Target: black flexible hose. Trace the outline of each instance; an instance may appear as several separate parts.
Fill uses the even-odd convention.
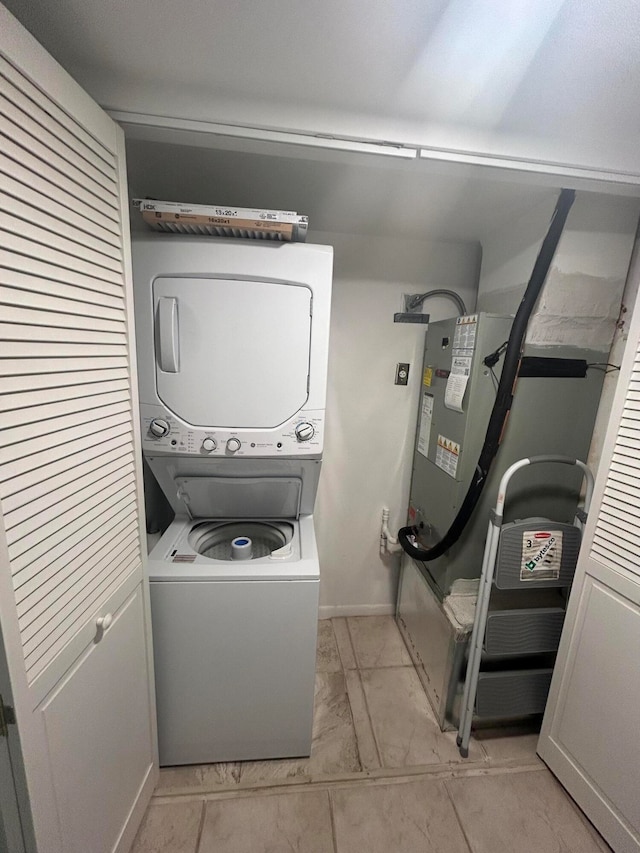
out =
[[[402,527],[398,533],[398,539],[404,551],[416,560],[431,561],[438,558],[457,542],[465,528],[481,495],[492,463],[497,453],[512,403],[523,346],[529,320],[548,273],[569,212],[575,198],[575,191],[562,188],[547,232],[539,252],[527,287],[513,322],[504,359],[503,367],[484,442],[473,478],[460,508],[450,527],[439,542],[429,549],[420,548],[410,541],[418,536],[418,529],[414,526]]]

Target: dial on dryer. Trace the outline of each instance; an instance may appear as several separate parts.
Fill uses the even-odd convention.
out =
[[[314,436],[315,432],[313,425],[307,422],[303,422],[298,424],[295,428],[295,434],[298,441],[301,442],[309,441]]]
[[[169,423],[163,419],[154,418],[150,423],[149,430],[153,436],[160,438],[165,436],[169,433],[170,429]]]

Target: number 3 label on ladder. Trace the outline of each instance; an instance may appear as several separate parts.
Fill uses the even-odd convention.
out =
[[[563,543],[563,532],[558,530],[537,531],[527,531],[523,532],[522,551],[522,560],[520,572],[520,581],[556,580],[560,577]]]

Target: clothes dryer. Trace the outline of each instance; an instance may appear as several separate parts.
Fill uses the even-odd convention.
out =
[[[160,756],[163,765],[309,755],[311,745],[319,578],[319,565],[312,516],[323,449],[332,256],[331,247],[152,235],[133,240],[135,310],[138,350],[143,453],[176,517],[149,556]]]

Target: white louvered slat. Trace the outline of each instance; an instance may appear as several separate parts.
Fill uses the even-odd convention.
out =
[[[24,218],[21,211],[25,208],[32,211],[38,223],[57,234],[57,228],[64,229],[64,236],[77,240],[84,236],[91,248],[115,258],[121,258],[120,243],[116,234],[105,228],[97,221],[90,220],[70,207],[61,204],[59,200],[48,197],[16,179],[16,175],[11,175],[4,173],[0,182],[2,189],[0,193],[0,209],[11,211],[10,205],[22,204],[15,211],[20,218]]]
[[[630,465],[631,467],[640,468],[640,462],[638,458],[638,454],[633,447],[630,447],[619,441],[617,450],[613,457],[614,462],[619,465]]]
[[[85,612],[89,617],[102,592],[124,568],[130,568],[135,562],[138,547],[137,537],[133,537],[133,541],[122,541],[101,560],[92,566],[93,570],[84,577],[62,607],[53,607],[51,614],[56,627],[51,631],[51,624],[43,620],[40,631],[27,630],[24,645],[25,658],[28,668],[31,664],[30,657],[35,662],[54,645],[76,623],[83,620]]]
[[[18,558],[36,545],[43,543],[48,544],[46,540],[57,541],[56,536],[66,525],[72,523],[84,510],[88,511],[102,503],[109,507],[109,499],[127,494],[133,488],[133,478],[130,474],[120,478],[112,476],[104,481],[102,490],[93,489],[84,499],[70,506],[69,510],[61,515],[57,515],[53,512],[49,512],[47,518],[39,519],[41,525],[36,528],[35,524],[17,525],[9,538],[9,553],[13,563],[15,559],[15,568],[12,564],[12,570],[18,570],[20,565]]]
[[[8,478],[3,476],[4,472],[0,467],[0,496],[7,501],[7,507],[12,508],[9,503],[10,498],[17,496],[16,500],[25,500],[22,496],[28,492],[35,486],[51,480],[61,474],[66,474],[71,477],[78,473],[81,466],[97,460],[99,464],[103,454],[107,454],[117,449],[130,447],[130,432],[126,429],[122,429],[119,434],[109,438],[100,430],[100,434],[93,437],[93,443],[87,446],[87,442],[92,439],[85,439],[75,453],[68,452],[62,458],[58,458],[43,464],[41,458],[32,458],[33,467],[29,470],[25,470],[29,465],[29,461],[23,459],[20,472],[14,477]],[[14,506],[20,505],[16,502]]]
[[[3,243],[14,252],[27,258],[33,257],[39,261],[45,261],[53,266],[57,266],[61,271],[71,270],[101,282],[111,283],[120,286],[121,274],[108,269],[76,255],[67,253],[51,246],[46,246],[39,243],[35,244],[29,239],[14,233],[1,232],[4,234]],[[58,246],[58,240],[54,244]]]
[[[3,448],[0,447],[0,458],[19,458],[25,446],[32,447],[31,439],[43,438],[43,446],[49,447],[56,442],[55,431],[71,429],[88,424],[93,424],[94,431],[107,420],[113,418],[118,418],[118,422],[131,419],[131,405],[128,401],[123,403],[116,403],[58,418],[53,426],[44,421],[37,423],[26,423],[4,431],[2,438],[8,455],[3,455]]]
[[[621,432],[631,438],[637,437],[638,423],[640,420],[640,414],[627,408],[625,415],[621,422],[620,427]]]
[[[602,529],[608,531],[612,537],[617,539],[625,549],[628,546],[632,548],[640,549],[640,535],[634,532],[627,527],[623,527],[620,519],[605,512],[603,507],[601,511],[601,517],[600,522]]]
[[[101,440],[109,441],[122,435],[131,436],[131,420],[127,413],[107,419],[101,418],[99,432],[91,422],[65,430],[58,431],[3,449],[0,445],[0,482],[13,479],[49,464],[54,464],[82,450],[90,450],[96,444],[100,444]]]
[[[119,335],[117,342],[121,342],[126,339],[126,325],[123,319],[111,319],[87,316],[88,312],[81,314],[60,313],[49,310],[36,309],[24,306],[5,305],[0,301],[2,321],[6,324],[14,324],[19,330],[25,325],[29,328],[35,326],[43,329],[54,328],[62,329],[67,333],[82,330],[105,332],[114,332]],[[41,337],[43,333],[36,328],[31,339],[50,339],[47,337]]]
[[[21,627],[25,629],[24,637],[31,636],[38,631],[51,613],[52,608],[65,601],[69,593],[90,575],[98,561],[113,554],[115,547],[125,543],[129,545],[137,541],[138,534],[136,522],[129,517],[110,527],[111,538],[107,541],[101,540],[97,543],[83,543],[84,550],[79,553],[68,552],[66,565],[44,583],[38,586],[28,595],[23,597],[17,608]]]
[[[120,529],[122,524],[131,522],[134,514],[132,501],[124,501],[101,517],[104,523],[100,526],[94,525],[84,526],[77,529],[54,547],[44,553],[30,563],[28,570],[20,573],[16,587],[16,601],[19,608],[24,600],[43,588],[48,584],[57,584],[59,580],[68,574],[67,570],[75,558],[88,553],[95,544],[103,541],[104,527],[108,525],[110,532]]]
[[[48,342],[54,342],[63,341],[69,343],[93,343],[119,345],[126,344],[126,333],[90,331],[90,329],[34,325],[23,325],[16,323],[0,323],[0,335],[5,342],[21,341]]]
[[[113,556],[116,548],[137,546],[138,533],[135,523],[130,520],[118,525],[112,529],[113,536],[110,541],[102,544],[100,548],[93,548],[88,550],[85,557],[79,556],[69,564],[66,576],[62,574],[36,590],[34,594],[23,601],[18,607],[20,625],[26,641],[41,633],[56,606],[60,614],[68,601],[70,594],[78,591],[83,583],[91,582],[91,576],[95,568],[101,565],[108,565],[110,555]]]
[[[133,515],[134,505],[132,494],[128,494],[121,498],[112,487],[102,498],[90,501],[81,514],[73,517],[62,526],[53,531],[50,537],[36,542],[22,555],[16,556],[13,574],[15,590],[19,591],[23,585],[31,581],[41,583],[45,577],[42,573],[43,569],[59,558],[61,559],[67,549],[87,536],[88,532],[94,529],[102,529],[102,519],[108,519],[127,507]]]
[[[634,478],[640,470],[640,461],[633,455],[616,452],[613,457],[611,464],[611,471],[627,477]]]
[[[7,250],[3,241],[0,245],[0,272],[3,269],[12,271],[11,275],[15,272],[63,284],[70,284],[88,291],[122,298],[122,289],[120,285],[97,279],[88,274],[58,265],[50,263],[39,254],[35,255],[22,254]],[[6,271],[3,276],[7,276]],[[44,289],[46,293],[46,284]]]
[[[106,353],[105,347],[95,343],[78,344],[74,343],[70,344],[60,343],[53,341],[32,343],[19,341],[5,341],[0,338],[0,359],[13,357],[40,358],[59,358],[66,357],[73,359],[86,356],[93,357],[102,356],[107,363],[109,355],[117,358],[128,355],[126,345],[112,345]],[[110,361],[104,366],[111,366]]]
[[[124,301],[121,288],[110,285],[102,289],[98,289],[98,285],[92,280],[71,281],[75,275],[68,276],[69,281],[63,281],[55,280],[49,275],[42,277],[31,272],[23,272],[13,268],[9,269],[0,267],[0,283],[13,290],[23,292],[34,299],[53,299],[75,301],[97,306],[98,308],[107,307],[120,313],[124,311]],[[44,272],[49,273],[49,269],[44,266]],[[66,276],[59,276],[66,279]]]
[[[105,383],[117,380],[128,381],[128,374],[126,368],[109,368],[105,369],[54,371],[47,373],[37,373],[30,378],[29,385],[33,390],[51,388],[62,388],[70,386],[94,383],[98,385],[98,390],[115,390],[106,387]],[[15,392],[30,393],[22,391],[25,383],[23,375],[5,376],[0,383],[0,408],[2,404],[3,395],[8,395]]]
[[[13,213],[0,210],[0,230],[29,240],[35,244],[45,247],[53,242],[58,250],[73,258],[78,258],[91,263],[100,269],[104,268],[116,273],[121,273],[121,258],[113,258],[103,252],[98,252],[87,245],[83,246],[78,242],[60,234],[61,228],[52,231],[35,223],[32,216],[27,220],[17,218]]]
[[[33,533],[35,521],[44,527],[66,517],[85,502],[100,496],[103,487],[122,482],[134,471],[131,456],[124,459],[106,464],[99,474],[88,475],[52,494],[46,494],[35,504],[6,513],[6,529],[16,547],[10,545],[10,553],[23,552],[26,544],[25,540]],[[35,537],[39,536],[39,531],[35,531]]]
[[[105,254],[114,248],[119,250],[120,244],[114,223],[100,212],[92,209],[89,205],[57,187],[45,178],[35,174],[20,163],[7,157],[0,145],[0,186],[4,194],[21,193],[21,188],[25,187],[19,198],[32,199],[31,203],[36,204],[35,199],[41,198],[41,210],[55,213],[63,221],[68,222],[78,229],[78,237],[89,231],[105,242]]]
[[[99,209],[92,207],[82,199],[77,198],[70,192],[55,185],[47,176],[47,170],[43,168],[39,169],[44,174],[39,174],[30,169],[28,164],[13,159],[4,152],[4,137],[3,144],[0,148],[0,183],[4,186],[7,178],[17,182],[31,189],[43,198],[43,209],[48,208],[50,202],[57,204],[81,218],[85,228],[91,228],[96,225],[94,232],[97,236],[100,228],[112,236],[107,243],[113,245],[119,245],[118,237],[119,233],[116,223]],[[20,150],[17,146],[14,153],[19,154]]]
[[[33,102],[17,91],[0,83],[0,114],[30,136],[35,142],[27,141],[29,148],[35,153],[40,153],[43,148],[45,159],[51,158],[53,163],[59,163],[71,175],[78,175],[86,180],[86,185],[101,198],[103,193],[107,200],[117,202],[117,194],[114,190],[113,181],[103,163],[90,150],[80,145],[60,145],[61,139],[73,143],[74,137],[52,119],[44,110],[34,107]]]
[[[50,624],[43,620],[45,624],[36,626],[41,630],[22,629],[25,635],[24,650],[28,669],[64,636],[65,632],[82,619],[83,612],[91,611],[102,590],[112,582],[113,576],[118,574],[122,566],[131,565],[135,559],[136,542],[119,543],[115,551],[95,564],[95,572],[91,573],[80,582],[73,596],[69,598],[63,607],[53,607],[51,615],[55,623],[55,628],[52,632]]]
[[[627,390],[598,517],[595,525],[591,550],[591,557],[615,570],[623,568],[640,575],[640,351],[637,351],[635,360]]]
[[[638,558],[637,549],[627,549],[622,547],[615,541],[607,536],[604,531],[600,531],[597,542],[594,541],[591,551],[591,555],[606,565],[615,566],[616,569],[623,568],[637,574],[638,570]]]
[[[136,524],[129,513],[129,517],[120,518],[109,525],[109,535],[106,539],[96,530],[68,550],[62,559],[52,562],[48,566],[20,588],[20,595],[16,596],[18,615],[24,628],[32,624],[46,612],[49,605],[53,605],[63,599],[76,581],[91,572],[95,562],[108,554],[127,537],[131,535],[137,536]]]
[[[78,603],[77,607],[66,616],[63,623],[56,627],[56,634],[50,634],[51,642],[43,641],[32,654],[25,654],[25,662],[28,678],[32,682],[51,664],[77,631],[77,625],[92,619],[101,602],[108,601],[111,597],[130,575],[138,569],[140,561],[139,554],[139,549],[134,548],[132,557],[127,561],[123,561],[100,576],[100,582],[82,599]]]
[[[4,278],[14,278],[16,273],[46,280],[45,289],[49,286],[48,281],[57,282],[64,285],[72,285],[88,291],[122,298],[122,289],[120,285],[97,279],[90,275],[50,263],[38,254],[30,256],[7,251],[2,243],[0,243],[0,272]]]
[[[0,394],[0,411],[20,410],[24,408],[39,407],[82,398],[103,401],[105,394],[124,392],[128,399],[128,378],[109,381],[91,381],[86,383],[62,382],[57,386],[28,390],[24,390],[13,393]],[[72,411],[76,405],[84,407],[87,400],[83,400],[65,409],[65,413]],[[67,376],[63,374],[62,380]]]
[[[49,293],[45,293],[4,285],[0,280],[0,303],[6,306],[17,307],[62,315],[70,314],[89,321],[92,317],[99,321],[103,319],[115,322],[122,323],[122,308],[97,304],[86,299],[74,299],[67,296],[63,297]]]
[[[613,488],[609,485],[605,490],[602,501],[602,507],[611,507],[614,513],[620,517],[636,518],[640,521],[640,505],[634,502],[632,497]]]
[[[85,189],[39,157],[30,153],[26,148],[13,141],[5,127],[5,132],[0,134],[0,148],[3,153],[0,163],[0,170],[21,180],[22,168],[27,169],[44,183],[45,194],[64,200],[68,207],[78,206],[89,219],[96,215],[106,228],[105,222],[111,222],[112,230],[117,230],[117,212],[109,206],[102,207],[97,196]]]
[[[618,435],[618,452],[623,453],[637,455],[640,450],[640,438],[624,435]]]
[[[90,134],[9,62],[0,56],[0,74],[4,79],[2,83],[2,91],[11,97],[11,93],[24,95],[30,101],[51,117],[53,121],[68,133],[72,140],[61,136],[61,142],[82,155],[87,151],[93,152],[98,158],[97,163],[101,161],[104,165],[103,170],[105,174],[112,175],[115,169],[115,158],[112,152]]]
[[[117,197],[113,191],[113,184],[103,175],[104,184],[97,180],[95,171],[89,164],[84,164],[86,172],[79,168],[77,164],[78,158],[71,152],[62,148],[62,153],[58,153],[55,137],[27,116],[0,93],[0,114],[3,119],[3,132],[19,145],[48,164],[67,179],[74,182],[82,191],[93,195],[97,204],[103,204],[117,212]]]
[[[111,404],[126,403],[130,400],[128,390],[106,393],[95,394],[88,396],[73,396],[73,386],[65,391],[64,399],[54,403],[48,403],[3,413],[3,420],[6,424],[8,429],[15,426],[19,427],[32,424],[40,424],[49,419],[61,418],[73,412],[86,414],[89,410],[102,408]],[[54,422],[53,427],[57,426]]]
[[[122,464],[124,459],[132,459],[129,446],[121,444],[94,456],[82,454],[80,459],[70,459],[68,469],[54,473],[50,467],[44,472],[45,478],[38,480],[23,488],[18,489],[10,484],[2,484],[3,505],[8,516],[20,508],[26,509],[30,515],[54,503],[51,496],[54,490],[59,489],[58,501],[67,493],[72,493],[80,488],[84,482],[92,480],[90,475],[117,462]]]
[[[107,358],[101,357],[74,357],[72,366],[67,358],[8,358],[0,359],[0,375],[3,383],[10,378],[31,376],[30,384],[35,376],[45,377],[50,374],[60,373],[68,374],[74,366],[80,371],[97,371],[117,369],[127,369],[127,356],[115,357],[111,356]]]
[[[626,491],[630,495],[634,495],[640,499],[640,483],[638,483],[632,472],[625,472],[612,467],[609,473],[609,480],[612,484],[616,484],[622,491]]]
[[[81,600],[88,587],[93,586],[94,575],[99,574],[106,568],[124,554],[129,557],[133,554],[137,540],[137,530],[133,529],[125,536],[119,537],[114,544],[109,540],[88,555],[87,562],[80,566],[75,582],[63,594],[50,597],[49,606],[38,614],[27,608],[19,621],[22,634],[25,640],[25,651],[27,655],[39,645],[42,640],[52,636],[42,631],[53,616],[61,622],[77,605],[77,598]]]

